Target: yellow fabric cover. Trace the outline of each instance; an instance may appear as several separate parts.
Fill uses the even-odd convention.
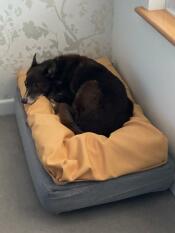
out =
[[[168,147],[167,138],[156,128],[152,125],[144,115],[140,107],[134,102],[134,116],[119,129],[112,133],[109,138],[89,132],[74,136],[73,132],[60,123],[58,116],[54,114],[52,105],[45,97],[41,96],[33,105],[25,106],[28,123],[31,128],[33,137],[40,160],[46,170],[57,184],[62,181],[95,180],[104,180],[135,172],[137,172],[150,169],[163,164],[167,161],[167,154]],[[25,90],[24,81],[26,77],[24,69],[18,73],[18,85],[23,96]],[[102,58],[97,61],[104,65],[115,74],[118,74],[110,62],[107,58]],[[127,88],[128,95],[132,98],[129,92],[129,89]]]

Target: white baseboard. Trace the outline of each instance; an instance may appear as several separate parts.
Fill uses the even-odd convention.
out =
[[[12,99],[6,99],[0,100],[0,113],[1,117],[3,115],[9,115],[14,114],[14,98],[10,98]]]

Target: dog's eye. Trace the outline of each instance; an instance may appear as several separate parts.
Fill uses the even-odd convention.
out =
[[[26,79],[24,83],[27,88],[29,85],[29,83]]]

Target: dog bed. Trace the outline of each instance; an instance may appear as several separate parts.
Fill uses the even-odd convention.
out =
[[[171,159],[167,162],[167,141],[165,136],[153,126],[144,116],[138,105],[134,106],[135,115],[122,129],[130,127],[134,139],[126,136],[126,132],[119,130],[113,133],[109,138],[113,143],[107,144],[116,150],[116,147],[122,148],[126,148],[123,154],[118,149],[116,156],[118,160],[118,165],[114,160],[109,151],[108,158],[106,153],[101,153],[104,151],[98,151],[98,143],[92,145],[96,148],[92,148],[96,153],[97,160],[94,164],[92,157],[90,166],[85,166],[84,162],[87,162],[87,156],[83,157],[82,154],[84,151],[80,145],[82,135],[87,135],[94,140],[96,136],[102,140],[102,146],[108,139],[103,136],[87,133],[80,135],[74,136],[71,131],[59,123],[58,117],[54,115],[52,106],[43,96],[35,103],[38,105],[33,105],[25,109],[28,115],[28,119],[20,102],[20,94],[18,93],[16,100],[16,114],[21,135],[27,159],[33,180],[41,203],[49,210],[54,213],[58,213],[71,210],[89,206],[96,205],[121,199],[153,191],[157,191],[167,189],[173,181],[173,172],[174,168]],[[40,127],[37,122],[43,123],[43,115],[50,119],[57,119],[57,124],[59,124],[60,134],[65,133],[62,145],[66,145],[71,148],[64,148],[64,152],[71,151],[68,158],[65,163],[65,156],[62,163],[58,162],[57,158],[62,156],[62,150],[54,151],[51,142],[42,144],[43,140],[38,139],[39,135],[45,136],[46,139],[51,138],[46,129],[52,129],[50,134],[54,135],[54,128],[46,121],[42,130],[42,134],[37,132]],[[136,139],[136,132],[133,126],[136,122],[141,129],[146,131],[138,137],[144,139],[140,141]],[[71,158],[71,154],[75,153],[77,147],[79,152],[79,157],[84,159],[77,162],[80,167],[75,166],[77,157]],[[114,137],[120,133],[124,134],[126,141],[119,140],[117,145]],[[19,78],[19,85],[22,94],[24,90],[23,79]],[[92,180],[90,181],[79,182],[73,183],[61,183],[61,181],[77,181],[79,180]],[[70,143],[66,144],[66,140],[71,141],[70,138],[76,138],[77,142],[73,141],[73,148]],[[129,142],[136,143],[134,148],[129,149]],[[48,166],[46,156],[52,155]],[[94,180],[105,180],[110,178],[114,179],[101,182],[93,181]],[[115,177],[130,173],[135,173],[122,177],[116,178]],[[55,160],[53,156],[53,151],[58,153]],[[57,137],[56,143],[60,144],[60,137]],[[115,165],[111,167],[108,161],[112,158],[111,163]],[[21,72],[19,77],[23,77],[25,72]],[[101,164],[101,158],[106,159]],[[28,127],[27,119],[31,129]],[[161,167],[151,169],[151,168],[159,166]],[[105,59],[109,65],[112,65]],[[46,151],[45,145],[48,146]],[[71,163],[67,164],[70,159]]]

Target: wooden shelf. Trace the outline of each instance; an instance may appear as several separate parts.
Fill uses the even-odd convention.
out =
[[[168,11],[164,10],[155,10],[151,11],[146,9],[143,7],[138,7],[134,10],[149,23],[158,31],[167,39],[174,45],[175,45],[175,16],[171,15]]]

